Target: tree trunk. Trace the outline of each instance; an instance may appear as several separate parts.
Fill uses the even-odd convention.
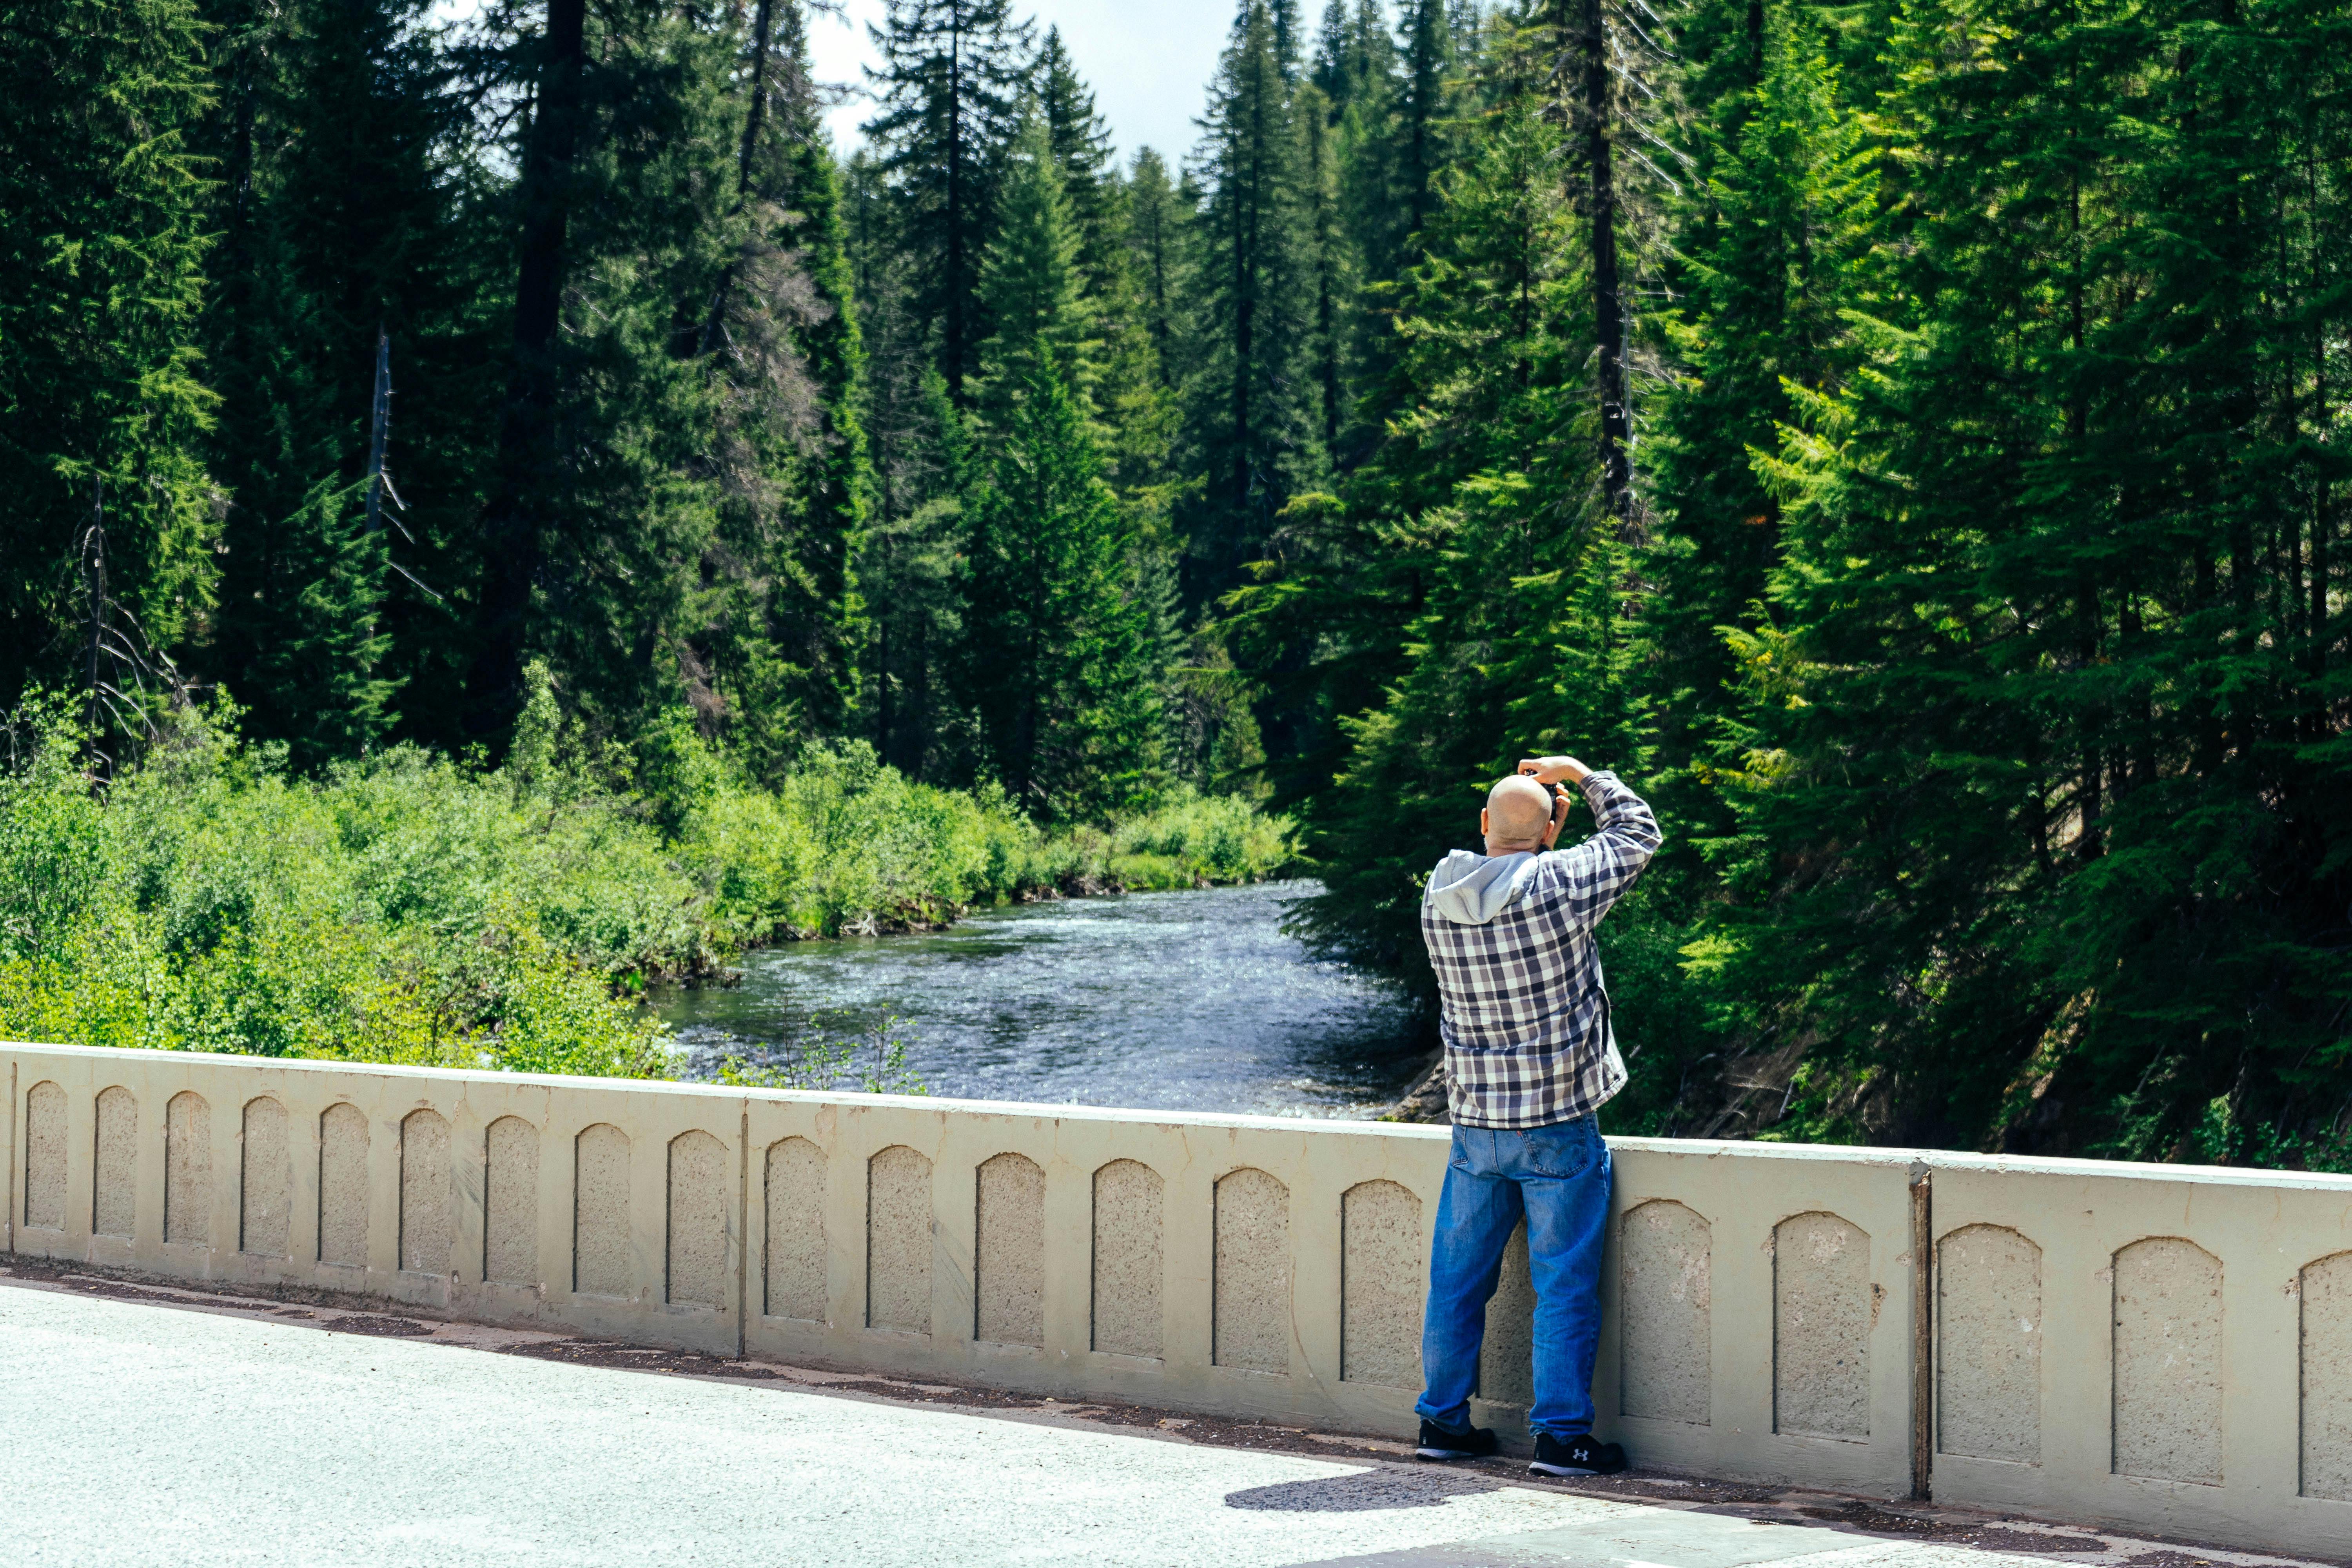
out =
[[[467,727],[476,738],[500,746],[520,705],[530,594],[541,570],[541,511],[552,487],[555,457],[556,353],[566,268],[570,184],[579,137],[586,0],[549,0],[547,34],[521,175],[523,220],[514,318],[514,360],[500,423],[497,482],[484,517],[485,564],[478,619],[479,641],[469,684]]]
[[[966,307],[971,286],[966,276],[966,214],[963,74],[961,11],[955,11],[956,26],[950,36],[947,123],[945,268],[947,280],[942,323],[942,344],[946,388],[958,408],[964,407],[963,387],[968,325]]]
[[[1630,525],[1633,517],[1628,395],[1624,357],[1624,321],[1614,226],[1616,203],[1611,142],[1612,98],[1606,48],[1605,0],[1582,0],[1581,68],[1586,155],[1590,176],[1591,266],[1601,401],[1600,453],[1604,496],[1609,511],[1622,527]]]

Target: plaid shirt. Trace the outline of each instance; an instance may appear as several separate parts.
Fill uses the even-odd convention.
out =
[[[1627,1075],[1615,1043],[1592,929],[1634,880],[1662,841],[1651,809],[1611,773],[1595,772],[1580,786],[1597,819],[1597,834],[1571,848],[1543,853],[1514,900],[1485,924],[1460,923],[1436,910],[1425,889],[1420,924],[1441,991],[1441,1032],[1452,1121],[1461,1125],[1516,1130],[1549,1125],[1591,1112],[1622,1088]]]

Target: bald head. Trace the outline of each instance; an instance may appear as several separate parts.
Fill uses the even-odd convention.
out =
[[[1532,778],[1516,774],[1498,781],[1490,790],[1482,823],[1490,853],[1540,848],[1554,811],[1554,791]]]

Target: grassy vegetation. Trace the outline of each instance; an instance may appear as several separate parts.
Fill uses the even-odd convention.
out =
[[[1010,808],[1001,793],[942,791],[908,781],[860,743],[810,750],[777,789],[757,788],[684,726],[640,758],[578,755],[546,704],[537,704],[506,767],[482,770],[408,747],[306,779],[288,773],[282,750],[239,742],[230,714],[185,713],[137,766],[99,786],[83,769],[79,739],[60,708],[34,704],[11,717],[0,781],[0,1037],[22,1039],[634,1077],[665,1077],[673,1069],[661,1030],[635,1003],[649,981],[716,971],[746,947],[799,938],[925,928],[971,907],[1074,891],[1173,888],[1268,877],[1291,858],[1289,826],[1238,800],[1176,793],[1147,814],[1105,826],[1045,834]]]

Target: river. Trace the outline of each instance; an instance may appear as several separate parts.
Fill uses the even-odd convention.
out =
[[[663,991],[650,1004],[677,1032],[690,1078],[709,1079],[729,1054],[763,1062],[805,1041],[867,1037],[887,1018],[907,1047],[907,1062],[934,1094],[961,1098],[1321,1117],[1370,1116],[1392,1100],[1422,1062],[1423,1047],[1404,997],[1390,983],[1313,956],[1279,929],[1283,903],[1317,889],[1298,881],[1244,887],[1090,898],[977,911],[942,933],[788,943],[746,955],[740,985]]]

